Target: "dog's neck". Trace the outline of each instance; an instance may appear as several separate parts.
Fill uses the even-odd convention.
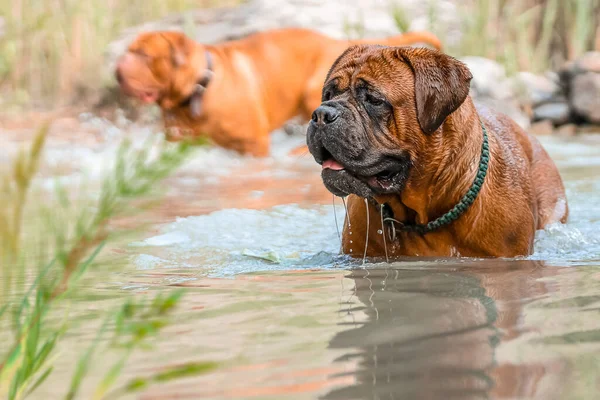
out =
[[[413,161],[414,167],[404,188],[401,193],[394,195],[378,196],[374,199],[379,205],[386,204],[390,207],[395,219],[410,224],[425,224],[447,212],[455,206],[469,190],[477,173],[483,141],[481,123],[472,101],[469,96],[465,101],[454,113],[449,116],[438,130],[426,137],[426,146],[419,159]]]
[[[170,88],[158,103],[165,110],[186,110],[191,114],[198,114],[202,111],[193,109],[202,103],[202,99],[209,85],[212,86],[213,80],[218,64],[214,53],[209,46],[197,45],[195,51],[188,60],[188,64],[181,68],[177,74],[173,74],[173,80],[170,84]]]
[[[197,118],[201,115],[202,109],[202,102],[204,94],[212,80],[214,74],[213,57],[210,51],[204,49],[205,61],[205,67],[199,72],[198,77],[192,90],[191,93],[180,102],[179,107],[183,107],[188,108],[193,118]]]

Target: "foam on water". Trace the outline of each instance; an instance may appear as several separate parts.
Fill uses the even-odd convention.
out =
[[[293,205],[282,205],[265,210],[225,209],[206,215],[178,219],[162,228],[160,234],[135,244],[138,255],[134,256],[134,263],[140,268],[204,268],[210,274],[225,275],[258,270],[332,266],[339,258],[339,240],[332,206],[316,206],[305,208]],[[600,178],[588,170],[600,164],[600,143],[597,136],[589,135],[567,140],[555,137],[540,138],[543,144],[561,169],[566,185],[570,209],[570,219],[567,225],[553,225],[542,231],[537,232],[533,259],[546,260],[565,265],[599,262],[600,256]],[[272,155],[265,159],[253,159],[216,147],[200,148],[195,156],[181,168],[177,179],[185,186],[199,187],[220,182],[234,171],[245,170],[252,171],[253,176],[280,178],[293,177],[307,168],[315,168],[311,157],[288,157],[288,152],[305,141],[302,135],[290,137],[281,131],[272,134]],[[82,116],[82,122],[102,132],[104,142],[94,147],[69,143],[48,147],[46,153],[47,164],[53,168],[70,167],[70,172],[58,179],[61,184],[68,185],[97,180],[105,175],[113,166],[117,148],[123,137],[130,137],[134,146],[141,146],[156,133],[152,129],[127,125],[120,128],[105,120],[89,116]],[[337,220],[341,227],[344,215],[343,207],[337,207]],[[253,197],[262,197],[264,192],[252,192]],[[46,182],[48,186],[54,185],[56,177]]]
[[[307,209],[292,205],[284,205],[265,210],[226,209],[207,215],[180,219],[163,227],[161,234],[147,239],[141,244],[146,249],[162,249],[163,265],[184,267],[207,268],[210,274],[226,275],[259,270],[311,267],[327,267],[339,260],[344,267],[351,265],[347,258],[337,258],[340,245],[332,206],[315,206]],[[561,170],[565,184],[570,211],[569,221],[566,225],[554,224],[536,233],[534,253],[529,259],[544,260],[562,266],[587,264],[594,265],[600,261],[600,180],[593,166],[600,164],[600,149],[598,138],[593,136],[579,136],[577,141],[568,142],[559,138],[543,138],[542,142]],[[134,261],[140,268],[160,265],[155,259],[138,256]],[[340,228],[344,217],[344,207],[336,207],[337,219]],[[269,162],[284,165],[286,158]],[[237,159],[228,162],[243,164],[246,160]],[[219,159],[219,155],[213,152],[215,164]]]
[[[333,266],[339,253],[340,242],[337,233],[333,206],[317,206],[309,208],[303,208],[296,205],[279,205],[266,210],[227,209],[200,216],[181,218],[161,228],[161,234],[130,245],[138,247],[145,253],[134,257],[134,263],[139,269],[154,268],[158,257],[145,254],[162,247],[161,257],[164,263],[181,267],[194,266],[207,270],[212,274],[225,275],[260,270],[319,267]],[[336,207],[335,211],[341,219],[344,211],[342,207]]]
[[[316,206],[312,208],[302,208],[295,205],[282,205],[266,210],[226,209],[206,215],[179,219],[175,222],[164,226],[160,235],[154,236],[131,246],[142,246],[148,252],[161,247],[167,254],[162,253],[163,260],[145,253],[135,257],[134,262],[140,269],[159,267],[203,268],[211,275],[224,275],[263,270],[320,267],[330,267],[339,261],[342,266],[349,266],[348,259],[338,257],[340,244],[335,221],[333,206]],[[574,196],[571,208],[572,217],[568,225],[554,224],[536,234],[535,251],[529,259],[544,260],[563,266],[597,263],[600,259],[600,206],[593,207],[590,202]],[[342,223],[344,215],[343,207],[336,207],[338,224]]]

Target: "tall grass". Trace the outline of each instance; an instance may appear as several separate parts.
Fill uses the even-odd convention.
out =
[[[456,3],[459,13],[462,39],[457,45],[447,46],[446,51],[458,56],[475,55],[494,59],[504,64],[509,72],[523,71],[542,72],[549,69],[558,69],[567,61],[571,60],[594,48],[595,42],[600,36],[600,0],[464,0]],[[443,40],[446,28],[438,20],[430,21],[430,29]],[[429,6],[436,4],[437,0],[430,0]]]
[[[75,187],[68,192],[59,188],[54,195],[47,193],[43,194],[44,204],[29,199],[31,190],[35,183],[47,131],[45,126],[39,132],[28,151],[23,150],[17,155],[11,169],[1,176],[0,209],[0,280],[4,284],[0,300],[0,324],[3,328],[3,345],[0,350],[0,398],[21,399],[32,393],[47,379],[52,377],[56,348],[71,327],[68,317],[63,317],[65,322],[57,325],[48,318],[54,310],[68,310],[66,303],[72,300],[78,282],[88,269],[102,266],[94,263],[104,244],[114,238],[119,231],[111,223],[117,218],[128,214],[133,204],[153,192],[156,184],[175,170],[187,157],[193,149],[188,142],[176,145],[154,140],[137,150],[126,140],[118,151],[113,169],[105,178],[96,196],[88,196],[75,203],[69,193],[78,193]],[[66,400],[75,398],[99,347],[106,345],[101,341],[112,330],[113,342],[119,345],[120,356],[114,365],[106,367],[106,374],[97,387],[93,399],[106,398],[133,351],[147,344],[147,340],[158,333],[168,323],[168,315],[179,302],[182,292],[166,292],[152,298],[139,300],[125,299],[123,305],[107,313],[96,339],[79,359],[70,386],[65,382],[57,382],[67,391]],[[148,377],[118,390],[122,393],[137,390],[151,383],[154,378]],[[188,366],[198,374],[214,368],[213,363],[201,363]],[[172,378],[191,373],[181,365],[167,376]],[[26,218],[45,215],[45,219]]]
[[[108,43],[116,38],[124,28],[162,17],[169,13],[196,8],[238,4],[241,0],[5,0],[0,3],[0,104],[47,105],[67,104],[81,90],[94,90],[113,77],[103,74],[103,53]],[[511,70],[528,70],[536,72],[546,69],[560,67],[565,60],[569,60],[593,48],[594,42],[600,35],[600,0],[463,0],[454,2],[459,9],[463,39],[458,45],[446,49],[454,55],[480,55],[501,61]],[[430,22],[430,29],[444,39],[446,30],[440,18],[439,0],[428,0],[424,2]],[[402,0],[390,0],[392,16],[402,31],[406,31],[410,17],[402,8]],[[345,21],[342,28],[349,37],[360,37],[365,31],[360,19],[356,24]]]
[[[0,28],[0,91],[5,94],[5,101],[18,102],[34,105],[42,105],[59,100],[63,102],[70,100],[78,87],[93,88],[101,84],[103,56],[107,44],[118,36],[124,28],[162,17],[169,13],[201,7],[212,6],[223,2],[201,0],[4,0],[0,4],[0,15],[3,19],[4,30]]]

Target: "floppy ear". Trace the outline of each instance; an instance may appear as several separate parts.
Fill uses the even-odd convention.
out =
[[[433,132],[439,128],[447,117],[459,107],[468,96],[472,77],[471,73],[465,64],[452,57],[438,51],[422,48],[398,47],[395,51],[396,56],[411,67],[414,74],[417,117],[422,130],[428,134]]]
[[[159,33],[167,42],[169,46],[171,61],[175,67],[179,67],[185,65],[192,50],[190,47],[190,42],[185,35],[177,33],[168,32],[164,33]]]

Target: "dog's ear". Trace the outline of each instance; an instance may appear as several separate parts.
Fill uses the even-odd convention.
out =
[[[192,51],[191,41],[183,34],[178,32],[164,32],[160,34],[162,38],[168,43],[172,65],[176,67],[180,67],[186,64]]]
[[[471,73],[465,64],[454,58],[438,51],[425,48],[398,47],[394,50],[396,57],[407,64],[413,71],[415,83],[415,93],[417,116],[421,129],[428,134],[433,132],[439,128],[447,117],[459,107],[468,96],[472,77]]]

